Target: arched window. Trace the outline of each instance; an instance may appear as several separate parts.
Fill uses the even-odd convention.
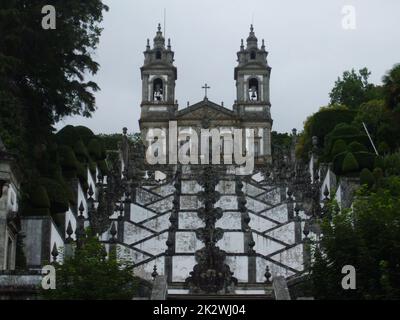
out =
[[[250,58],[251,60],[255,60],[256,58],[256,52],[254,51],[253,50],[250,54]]]
[[[253,78],[249,80],[249,100],[252,101],[259,101],[259,83],[257,79]]]
[[[161,51],[157,51],[156,54],[156,58],[157,60],[161,60],[162,56]]]
[[[163,96],[164,92],[163,87],[163,81],[159,78],[158,78],[154,80],[153,85],[153,100],[156,101],[163,101]]]

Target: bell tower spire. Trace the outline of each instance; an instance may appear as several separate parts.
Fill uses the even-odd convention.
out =
[[[156,118],[162,120],[169,119],[175,112],[178,108],[175,99],[175,85],[177,78],[177,69],[174,65],[174,54],[170,39],[168,39],[167,47],[160,23],[158,24],[157,31],[153,41],[153,46],[150,46],[150,40],[147,40],[147,45],[144,54],[144,64],[141,69],[142,87],[141,119],[140,123],[144,125],[146,122]]]
[[[237,51],[238,64],[234,71],[234,78],[236,82],[237,93],[234,108],[235,112],[239,114],[249,126],[262,127],[263,131],[262,135],[263,139],[262,154],[270,158],[271,150],[270,141],[272,122],[270,110],[271,106],[270,99],[270,79],[271,69],[267,62],[268,53],[263,39],[260,47],[256,36],[253,24],[250,27],[250,31],[245,44],[242,39],[239,53]]]

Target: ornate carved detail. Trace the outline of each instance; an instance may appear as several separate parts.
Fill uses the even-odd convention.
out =
[[[223,230],[215,226],[217,220],[222,217],[222,209],[213,207],[220,197],[219,192],[215,191],[219,178],[216,170],[211,166],[204,167],[204,169],[197,182],[203,187],[203,191],[199,192],[198,196],[203,202],[205,206],[198,210],[198,216],[205,224],[205,228],[199,228],[196,232],[197,237],[204,243],[205,247],[195,252],[196,264],[189,276],[186,280],[186,284],[193,293],[217,293],[221,291],[228,292],[231,285],[237,284],[237,279],[233,277],[233,273],[231,272],[229,267],[225,262],[226,253],[215,244],[223,237]]]

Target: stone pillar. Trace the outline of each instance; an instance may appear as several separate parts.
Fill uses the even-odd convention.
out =
[[[7,239],[7,206],[8,190],[8,186],[4,184],[2,192],[2,195],[0,199],[0,271],[6,269],[6,257],[7,253],[6,249]]]

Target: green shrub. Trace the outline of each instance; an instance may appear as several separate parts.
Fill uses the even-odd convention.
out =
[[[395,154],[391,154],[384,157],[383,160],[384,165],[379,167],[386,169],[385,170],[386,175],[396,175],[400,176],[400,153],[393,153]]]
[[[88,128],[84,126],[76,126],[75,129],[80,138],[86,146],[88,145],[92,138],[93,139],[95,137],[94,133]]]
[[[87,148],[90,156],[93,160],[97,161],[102,159],[102,153],[101,146],[99,142],[99,140],[94,138],[95,139],[91,139],[89,143]]]
[[[62,169],[75,170],[75,172],[78,168],[79,163],[72,148],[68,146],[60,146],[59,150],[60,162]]]
[[[82,140],[78,140],[75,144],[74,147],[74,151],[77,158],[81,163],[87,163],[89,160],[89,156],[88,151]]]
[[[78,132],[75,128],[75,127],[71,125],[67,125],[56,134],[56,140],[59,146],[60,145],[66,145],[72,147],[75,145],[76,141],[80,140],[80,136]]]
[[[375,168],[373,172],[373,176],[374,176],[376,182],[380,182],[384,175],[383,170],[380,168]]]
[[[88,176],[87,168],[85,165],[81,164],[79,164],[78,168],[77,175],[82,186],[83,190],[87,190],[88,188],[88,182],[87,184]]]
[[[343,173],[350,173],[357,172],[359,169],[359,165],[356,159],[352,153],[350,152],[348,152],[345,157],[343,161],[342,170]]]
[[[47,178],[40,178],[40,182],[46,189],[49,198],[50,204],[50,212],[53,214],[66,212],[69,207],[67,192],[65,188],[62,184],[55,180]]]
[[[361,152],[368,152],[367,148],[363,145],[360,143],[356,141],[354,141],[349,145],[349,149],[352,153]]]
[[[31,214],[32,215],[39,215],[41,216],[50,215],[50,202],[49,197],[46,190],[44,186],[39,185],[39,186],[34,187],[30,192]]]
[[[331,154],[333,157],[339,154],[347,151],[347,146],[345,142],[341,139],[337,140],[336,140],[334,144],[332,149]]]
[[[102,160],[97,163],[98,165],[98,167],[103,176],[107,175],[108,171],[108,167],[106,161],[104,160]]]
[[[374,185],[375,179],[372,173],[369,169],[364,168],[361,172],[360,175],[360,181],[361,185],[366,185],[370,188]]]
[[[383,141],[379,144],[378,149],[379,154],[380,154],[384,155],[389,153],[390,152],[390,148],[388,144],[384,141]]]
[[[375,162],[376,155],[372,153],[366,152],[355,152],[353,154],[357,161],[359,165],[359,169],[363,169],[366,168],[373,171]]]

